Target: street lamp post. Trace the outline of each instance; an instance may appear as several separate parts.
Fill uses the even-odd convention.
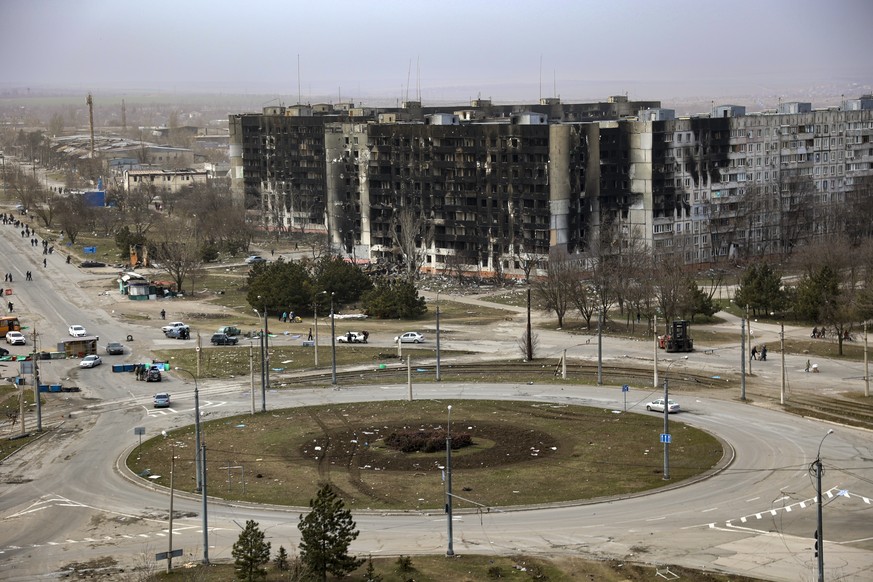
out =
[[[330,292],[330,306],[331,328],[332,365],[332,384],[337,385],[336,368],[336,343],[335,324],[334,301],[335,292]]]
[[[201,469],[201,435],[200,420],[199,397],[199,389],[197,376],[188,370],[176,366],[175,370],[189,374],[193,379],[195,386],[194,394],[195,404],[195,438],[197,451],[195,455],[196,477],[196,492],[200,493],[203,488],[203,477]]]
[[[166,571],[168,574],[172,571],[173,535],[174,491],[175,459],[175,442],[170,440],[171,452],[170,487],[169,514],[168,542],[167,567]],[[167,435],[166,431],[162,431],[162,434],[166,439]]]
[[[262,412],[266,412],[266,391],[269,380],[267,373],[269,360],[267,349],[267,316],[265,307],[263,318],[261,318],[261,314],[257,309],[253,308],[253,310],[258,316],[262,320],[262,324],[260,336],[261,362],[261,381],[262,403]]]
[[[452,449],[451,426],[451,404],[448,407],[448,416],[446,434],[446,503],[448,544],[446,554],[449,557],[454,556],[453,545],[452,502],[452,476],[451,453]]]
[[[437,294],[436,317],[436,360],[435,379],[437,382],[441,381],[441,364],[440,341],[440,317],[439,292]]]
[[[270,382],[269,374],[270,368],[269,341],[268,316],[266,301],[264,298],[264,380],[265,378],[264,389],[262,392],[262,412],[266,412],[266,392],[269,388]]]
[[[818,447],[816,459],[813,463],[811,469],[815,471],[817,502],[817,528],[815,533],[818,576],[817,578],[818,582],[824,582],[824,561],[823,552],[824,548],[823,531],[823,520],[822,509],[823,505],[822,494],[822,476],[823,470],[820,455],[822,444],[827,437],[835,431],[830,428],[822,439]]]

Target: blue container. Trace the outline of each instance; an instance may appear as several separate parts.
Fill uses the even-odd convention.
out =
[[[135,367],[135,364],[123,364],[123,371],[126,372],[133,372]]]
[[[62,390],[62,386],[60,385],[51,385],[50,387],[50,391],[53,392],[61,392]]]
[[[123,365],[119,364],[113,364],[112,367],[112,372],[115,373],[119,373],[125,371]]]

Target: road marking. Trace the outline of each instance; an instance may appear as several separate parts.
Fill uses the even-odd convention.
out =
[[[659,521],[667,519],[666,518],[666,516],[661,516],[663,517],[651,518],[645,520],[648,522]]]
[[[707,509],[706,510],[702,510],[702,513],[705,513],[719,509],[716,507],[713,508]]]
[[[801,501],[799,504],[801,508],[806,508],[806,503],[805,501]]]
[[[740,519],[742,523],[746,523],[747,522],[747,518],[745,517],[741,517]]]
[[[790,505],[786,506],[785,505],[784,510],[787,512],[791,512],[792,510],[792,506]]]
[[[760,499],[760,497],[756,497],[746,500],[747,504],[749,502],[755,501]]]
[[[761,513],[757,513],[756,512],[755,517],[760,520],[761,518],[762,520],[762,515]]]

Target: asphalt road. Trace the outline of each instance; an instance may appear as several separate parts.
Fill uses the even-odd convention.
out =
[[[673,483],[653,494],[552,508],[455,512],[453,543],[455,553],[532,553],[608,557],[729,571],[774,580],[813,580],[812,534],[815,528],[815,489],[808,469],[824,436],[833,429],[822,445],[827,580],[868,580],[873,578],[873,484],[873,433],[821,423],[726,399],[685,394],[680,398],[685,411],[673,418],[714,432],[729,444],[734,457],[723,472],[687,486]],[[45,409],[44,422],[58,427],[0,467],[0,579],[29,580],[54,577],[64,566],[109,555],[128,566],[167,549],[168,491],[142,485],[120,469],[121,458],[136,447],[135,427],[144,427],[148,439],[165,429],[193,423],[193,383],[171,375],[160,385],[136,382],[130,374],[113,374],[110,365],[79,371],[74,362],[48,362],[44,374],[80,385],[82,395],[51,395]],[[0,227],[1,270],[15,271],[16,310],[27,325],[36,325],[43,342],[65,340],[67,324],[80,323],[103,340],[136,335],[124,357],[106,357],[107,363],[147,359],[149,350],[168,341],[153,327],[117,323],[103,308],[103,298],[81,286],[89,277],[55,253],[42,271],[42,256],[8,227]],[[356,520],[361,533],[351,549],[361,555],[444,553],[448,543],[444,513],[370,512],[356,508]],[[620,388],[548,385],[414,385],[414,398],[434,398],[453,405],[453,417],[461,418],[464,398],[496,398],[622,408]],[[216,499],[209,502],[209,555],[212,560],[231,560],[231,547],[246,519],[257,520],[274,546],[296,547],[299,509],[224,504]],[[406,399],[406,385],[389,385],[269,392],[268,409],[332,402]],[[201,383],[201,410],[206,419],[251,410],[247,380]],[[204,551],[199,499],[177,495],[175,509],[187,516],[174,521],[174,547],[183,549],[187,560],[198,560]],[[830,383],[858,376],[858,366],[824,362],[822,375],[793,375],[793,389],[831,389]],[[736,359],[723,351],[669,360],[672,374],[684,369],[731,370]],[[652,354],[647,343],[605,340],[606,358],[644,360]],[[542,349],[560,352],[562,344],[582,354],[596,353],[596,347],[556,331],[541,334]],[[491,354],[516,354],[514,334],[485,344]],[[172,409],[151,409],[151,395],[159,389],[173,393]],[[469,331],[456,329],[452,341],[469,348]],[[634,390],[628,402],[646,401],[651,394]],[[463,489],[463,473],[454,474],[455,493]],[[648,454],[662,456],[661,444],[653,443]],[[22,283],[27,269],[34,271],[35,282]],[[778,378],[778,364],[761,372]]]

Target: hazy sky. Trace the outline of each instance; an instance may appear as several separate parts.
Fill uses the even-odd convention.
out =
[[[223,0],[0,0],[0,90],[16,87],[106,90],[163,90],[277,94],[296,102],[299,84],[302,101],[364,99],[373,96],[415,98],[419,90],[424,101],[489,97],[498,102],[558,95],[566,101],[629,92],[632,99],[664,99],[671,96],[727,95],[757,92],[775,96],[800,87],[812,90],[825,84],[873,83],[873,0],[565,0],[426,0],[369,1]]]

